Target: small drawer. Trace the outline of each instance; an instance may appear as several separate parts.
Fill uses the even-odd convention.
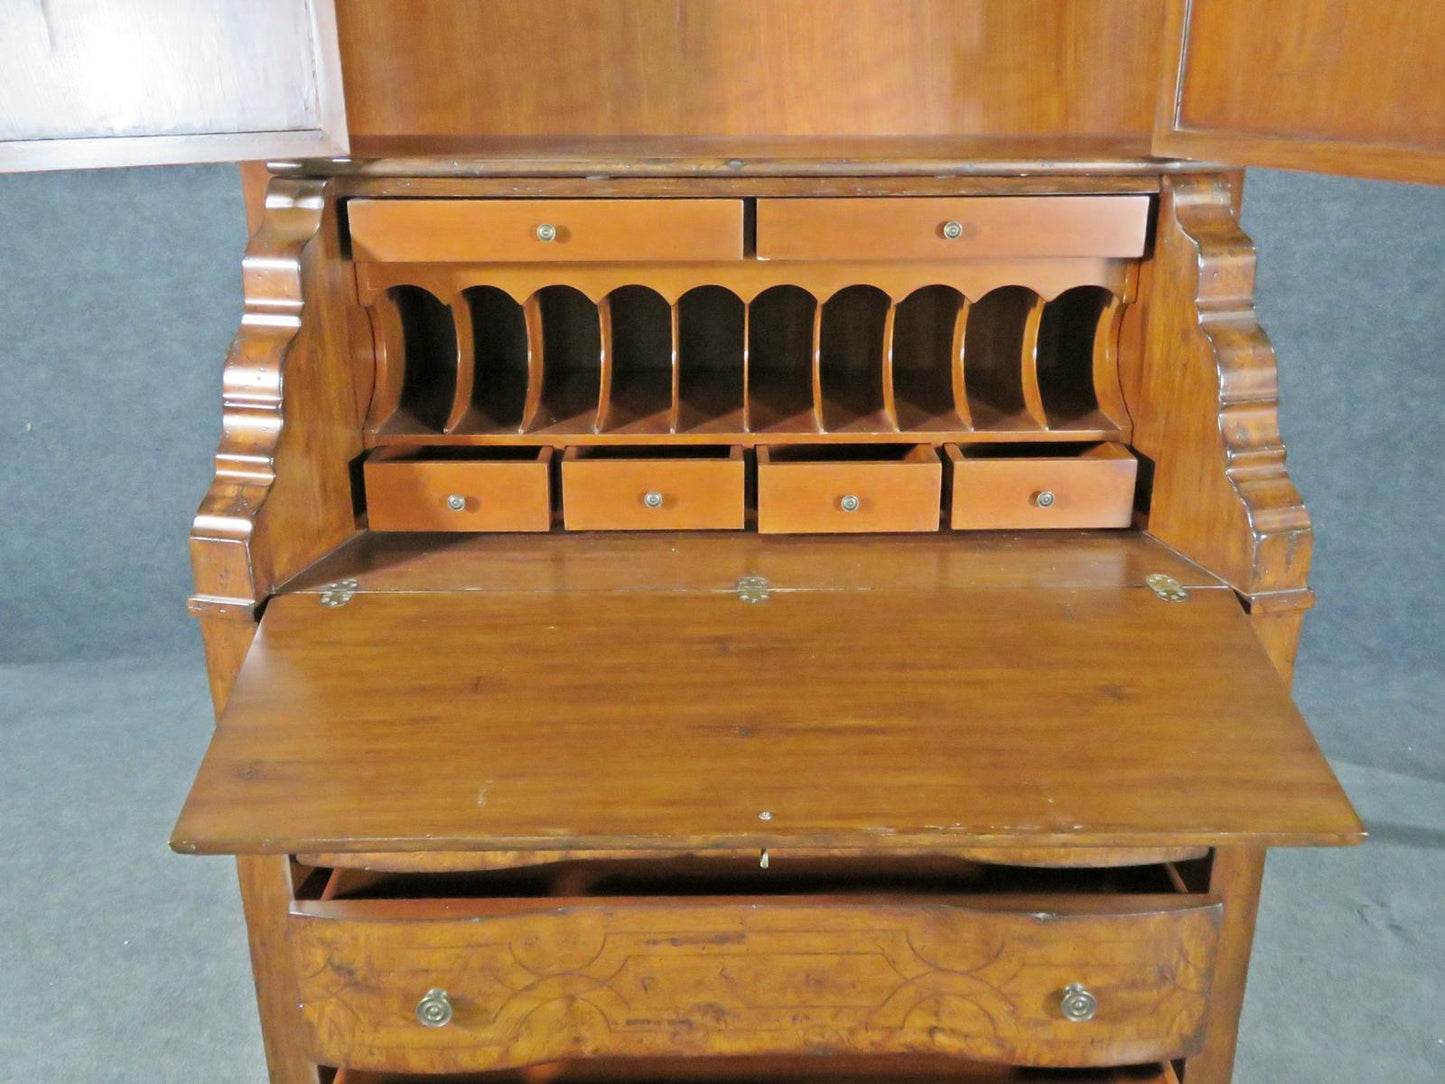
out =
[[[928,445],[878,445],[823,447],[782,446],[758,448],[758,529],[760,533],[894,532],[935,531],[939,528],[942,466],[936,452]]]
[[[368,458],[363,467],[370,529],[379,531],[546,532],[551,526],[550,477],[552,448],[488,448],[483,454],[473,449],[382,449]]]
[[[716,1056],[945,1055],[1004,1066],[1081,1068],[1152,1063],[1196,1053],[1204,1037],[1222,905],[1206,896],[965,896],[935,895],[866,901],[797,896],[337,900],[295,903],[285,931],[298,978],[298,1012],[307,1054],[322,1064],[387,1072],[461,1073],[511,1069],[552,1061]]]
[[[1111,257],[1132,258],[1143,255],[1150,207],[1148,196],[1045,196],[1041,197],[768,199],[758,200],[756,250],[758,258],[784,260],[873,259],[926,259]]]
[[[569,447],[562,460],[563,519],[567,530],[627,530],[742,529],[745,515],[745,466],[741,447],[720,448],[672,446],[652,449],[632,449],[605,447]]]
[[[582,262],[739,260],[743,253],[743,212],[740,200],[357,200],[347,203],[352,253],[357,261],[404,262]]]
[[[952,471],[950,524],[954,529],[1102,528],[1123,528],[1131,524],[1138,463],[1126,448],[1115,443],[1088,446],[1020,448],[985,445],[945,446]]]

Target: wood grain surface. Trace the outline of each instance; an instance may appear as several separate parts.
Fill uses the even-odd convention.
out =
[[[1192,1052],[1203,1033],[1220,906],[1206,897],[1087,898],[1056,896],[858,900],[796,897],[677,900],[629,899],[363,901],[297,903],[288,922],[310,1050],[319,1061],[368,1069],[455,1072],[597,1057],[922,1053],[1017,1065],[1079,1067],[1155,1061]],[[416,1002],[432,988],[445,988],[455,1010],[451,1023],[426,1029],[415,1020]],[[1071,982],[1082,985],[1098,999],[1094,1019],[1074,1023],[1060,1011],[1062,992]]]
[[[171,842],[182,852],[258,852],[509,849],[665,849],[786,846],[865,847],[874,839],[905,847],[1347,843],[1361,837],[1358,821],[1231,594],[1198,590],[1184,603],[1164,602],[1147,589],[982,590],[778,590],[758,605],[727,592],[358,593],[345,607],[323,607],[312,594],[273,599]]]

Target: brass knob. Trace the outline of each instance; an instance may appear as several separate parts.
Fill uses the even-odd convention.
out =
[[[1052,507],[1056,502],[1056,496],[1052,491],[1046,490],[1042,490],[1035,494],[1033,500],[1037,507],[1044,509]]]
[[[643,502],[645,506],[651,509],[655,509],[660,508],[663,504],[664,499],[662,493],[655,491],[649,491],[643,495]]]
[[[856,512],[860,506],[860,499],[855,495],[850,494],[842,497],[839,502],[840,509],[845,512]]]
[[[446,989],[431,989],[419,1002],[416,1009],[416,1017],[419,1023],[428,1028],[441,1028],[450,1023],[453,1018],[453,1006]]]
[[[544,223],[537,226],[535,233],[538,240],[545,243],[555,241],[558,232],[556,227],[551,224]]]
[[[1067,985],[1064,989],[1061,1000],[1061,1012],[1066,1019],[1073,1022],[1087,1022],[1093,1018],[1097,1009],[1097,998],[1082,985],[1076,983]]]
[[[962,223],[956,220],[951,220],[944,223],[942,227],[942,235],[944,239],[952,241],[961,239],[964,235],[965,229]]]
[[[448,509],[458,512],[466,510],[466,498],[459,494],[452,494],[447,496],[445,502]]]

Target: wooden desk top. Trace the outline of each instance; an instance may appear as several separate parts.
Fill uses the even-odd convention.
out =
[[[608,545],[581,546],[564,537],[530,541],[535,561],[566,573],[569,548],[591,586],[465,590],[446,586],[446,572],[486,545],[375,559],[374,585],[334,608],[304,590],[272,601],[172,840],[180,852],[248,852],[533,849],[545,851],[794,847],[935,852],[977,846],[1275,844],[1348,843],[1361,837],[1360,825],[1229,590],[1197,586],[1186,602],[1167,603],[1143,586],[1038,584],[1071,553],[1068,536],[987,557],[998,538],[915,545],[914,560],[931,548],[965,570],[970,545],[978,546],[977,575],[901,583],[862,574],[868,539],[816,548],[809,564],[797,545],[738,535],[731,545],[777,577],[792,557],[793,580],[774,578],[768,601],[750,605],[728,584],[657,583],[653,590],[626,589],[687,537],[618,549],[612,577],[601,574]],[[1166,550],[1127,535],[1093,535],[1094,546],[1169,560]],[[692,543],[722,553],[730,545],[713,535]]]

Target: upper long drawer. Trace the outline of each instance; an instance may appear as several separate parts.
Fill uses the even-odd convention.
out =
[[[757,257],[782,260],[840,259],[923,259],[1059,257],[1140,257],[1144,251],[1150,201],[1148,196],[1046,196],[1038,197],[760,199],[757,204]]]
[[[494,200],[358,199],[347,203],[354,259],[393,262],[542,262],[700,261],[741,259],[743,252],[743,206],[740,200]]]

